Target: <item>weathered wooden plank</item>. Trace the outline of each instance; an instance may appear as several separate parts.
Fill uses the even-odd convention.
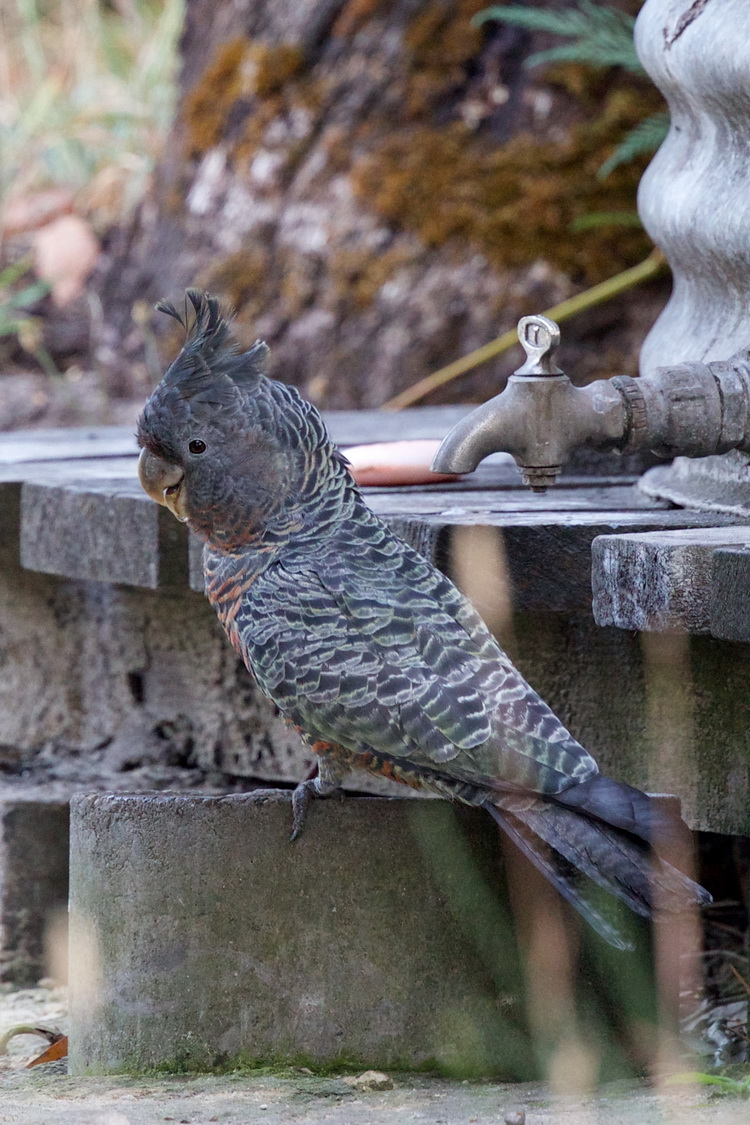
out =
[[[420,517],[391,511],[382,517],[403,538],[462,585],[461,575],[474,568],[492,568],[496,573],[480,575],[483,586],[494,586],[493,600],[506,599],[511,610],[570,611],[591,609],[591,546],[596,538],[627,530],[637,532],[670,528],[699,528],[716,525],[717,517],[695,512],[670,510],[649,512],[559,512],[555,511],[482,513],[452,518],[445,515]],[[459,554],[467,549],[471,551],[471,539],[463,539],[461,532],[479,528],[489,532],[489,556],[459,562]],[[200,543],[195,539],[191,544],[191,588],[201,591],[203,587]]]
[[[136,479],[137,456],[132,455],[120,457],[86,458],[67,460],[40,460],[7,464],[0,462],[0,483],[21,483],[25,481],[44,481],[52,484],[71,479],[86,480]]]
[[[677,630],[698,633],[711,633],[711,612],[714,553],[720,547],[750,545],[750,527],[720,526],[653,532],[644,534],[606,535],[595,540],[592,549],[592,579],[594,616],[598,624],[649,631]]]
[[[138,451],[133,427],[102,426],[29,431],[0,435],[0,466],[26,465],[33,462],[78,461],[85,459],[136,456]],[[473,406],[444,406],[406,410],[398,413],[382,411],[335,411],[323,414],[334,441],[342,445],[424,438],[441,439],[452,426],[471,410]]]
[[[23,565],[28,569],[65,576],[154,588],[166,585],[185,584],[196,590],[203,590],[200,541],[191,536],[189,548],[187,532],[165,509],[159,509],[142,491],[135,475],[135,460],[115,462],[117,473],[111,473],[108,461],[75,462],[75,478],[60,478],[58,464],[51,473],[48,464],[38,479],[24,482],[20,537]],[[420,489],[409,490],[377,490],[380,504],[400,515],[411,506],[420,507]],[[473,493],[466,511],[474,518],[494,502],[502,506],[496,492]],[[533,494],[518,488],[506,506],[521,509],[525,498]],[[575,509],[583,505],[580,490],[557,499]],[[453,503],[432,492],[424,504],[427,509]],[[11,536],[18,509],[13,509],[10,495],[5,520]],[[0,485],[0,512],[3,493]]]
[[[7,472],[15,466],[22,475],[17,479],[26,479],[27,466],[37,463],[64,462],[98,459],[128,458],[137,454],[136,440],[132,427],[103,426],[17,432],[0,435],[0,468]],[[440,439],[475,406],[469,405],[415,408],[397,412],[377,410],[324,412],[323,417],[334,441],[341,446],[414,439]],[[613,453],[582,449],[572,456],[564,472],[575,477],[636,476],[654,462],[650,454],[630,454],[623,456]],[[474,477],[483,473],[481,465]]]
[[[365,493],[369,506],[378,514],[384,517],[393,514],[442,518],[446,524],[461,522],[476,522],[478,518],[501,515],[506,513],[621,511],[631,510],[641,512],[652,510],[664,512],[670,510],[667,505],[644,496],[633,486],[623,486],[574,488],[558,486],[541,495],[523,487],[490,488],[476,491],[464,489],[458,484],[429,489],[414,487],[395,489],[366,489]]]
[[[478,584],[480,597],[497,604],[505,598],[510,611],[528,610],[560,612],[590,611],[592,602],[592,543],[600,537],[625,530],[641,532],[668,527],[695,527],[693,520],[705,525],[706,517],[699,513],[671,511],[637,513],[631,512],[545,513],[509,514],[475,526],[496,532],[497,538],[494,544],[485,536],[475,562],[459,559],[461,552],[471,551],[472,538],[465,539],[462,534],[470,529],[466,522],[445,528],[436,543],[435,560],[471,595],[471,582]],[[494,568],[497,576],[493,585],[474,572],[483,557],[485,567]],[[492,615],[493,605],[487,604],[485,613]]]
[[[733,641],[750,642],[750,546],[731,548],[721,548],[714,551],[711,584],[710,611],[710,632],[715,637]]]
[[[65,461],[93,458],[122,457],[137,453],[136,441],[132,427],[97,427],[39,430],[8,433],[0,436],[0,465],[24,464],[30,462]]]

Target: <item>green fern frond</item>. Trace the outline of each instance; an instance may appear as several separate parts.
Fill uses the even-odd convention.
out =
[[[489,8],[477,14],[472,22],[476,25],[492,20],[535,31],[545,31],[566,38],[572,41],[531,55],[525,64],[529,67],[555,61],[580,62],[599,67],[619,66],[630,72],[643,72],[633,42],[634,18],[619,10],[587,0],[579,0],[578,6],[561,11],[549,11],[513,5]]]
[[[627,134],[607,160],[602,164],[597,173],[598,179],[604,179],[617,167],[641,155],[653,153],[661,145],[669,130],[670,116],[668,111],[662,111],[642,121]]]

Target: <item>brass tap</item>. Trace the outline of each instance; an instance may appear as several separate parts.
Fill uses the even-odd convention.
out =
[[[512,454],[522,471],[524,481],[533,491],[542,492],[555,483],[564,463],[575,448],[585,443],[598,448],[610,448],[623,434],[625,426],[625,408],[621,394],[604,380],[581,388],[574,386],[569,379],[553,362],[554,353],[560,341],[560,329],[556,323],[541,315],[523,317],[518,324],[519,340],[526,354],[526,361],[509,379],[505,389],[459,422],[444,439],[433,460],[432,469],[437,472],[471,473],[489,453],[503,451]]]
[[[618,376],[577,388],[552,360],[561,337],[558,325],[542,315],[523,317],[518,324],[519,339],[526,353],[526,362],[510,377],[505,390],[464,417],[444,438],[433,460],[432,471],[444,473],[471,473],[488,454],[500,451],[511,453],[521,468],[524,482],[539,493],[554,483],[572,451],[582,446],[622,452],[647,448],[663,456],[706,456],[738,448],[750,452],[750,349],[742,350],[728,361],[685,363],[659,368],[645,377]]]

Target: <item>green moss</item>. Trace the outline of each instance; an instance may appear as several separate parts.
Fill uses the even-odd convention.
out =
[[[183,112],[189,130],[191,154],[202,153],[221,141],[230,108],[242,93],[241,68],[247,44],[244,38],[238,37],[222,45],[186,99]]]
[[[302,50],[299,46],[291,44],[281,44],[273,48],[258,44],[251,44],[251,55],[255,69],[255,91],[259,97],[267,97],[280,91],[288,81],[300,73],[303,68],[304,58]]]
[[[189,155],[200,155],[225,139],[231,113],[241,99],[256,99],[259,104],[275,98],[288,82],[303,70],[304,56],[301,48],[294,44],[267,45],[240,36],[221,45],[204,72],[186,98],[183,109],[183,118],[187,127]],[[280,106],[273,105],[271,114],[264,114],[269,120]]]
[[[471,24],[472,19],[485,5],[483,0],[458,0],[458,2],[440,3],[425,6],[411,22],[404,35],[404,44],[412,57],[412,64],[415,69],[439,71],[456,66],[463,66],[478,53],[482,39],[482,32]]]
[[[230,1075],[240,1077],[270,1078],[314,1084],[316,1080],[335,1078],[342,1075],[358,1074],[372,1068],[372,1060],[357,1058],[343,1054],[325,1063],[305,1055],[298,1055],[282,1059],[257,1058],[244,1051],[230,1057],[209,1054],[198,1049],[190,1049],[176,1055],[172,1060],[145,1068],[137,1061],[125,1062],[118,1067],[117,1073],[153,1078],[183,1075]],[[466,1072],[444,1064],[435,1059],[427,1059],[420,1067],[395,1059],[386,1068],[389,1073],[429,1075],[447,1077],[463,1077]],[[487,1074],[471,1071],[471,1078],[485,1078]],[[508,1077],[500,1071],[499,1078]],[[112,1073],[110,1068],[101,1073]]]
[[[460,0],[449,3],[434,3],[427,5],[416,15],[407,28],[404,37],[406,76],[402,97],[401,112],[406,119],[419,118],[437,108],[451,92],[464,84],[466,65],[478,56],[483,38],[481,31],[472,26],[472,17],[486,5],[482,0]]]
[[[330,154],[332,165],[349,171],[356,196],[393,228],[414,233],[429,247],[473,245],[499,268],[522,267],[541,257],[582,282],[594,283],[642,259],[652,246],[641,227],[606,225],[581,231],[571,229],[576,219],[588,214],[634,211],[636,190],[643,162],[624,166],[602,183],[596,173],[622,135],[656,107],[661,98],[640,79],[615,78],[575,63],[550,67],[540,81],[568,104],[568,124],[562,139],[523,134],[500,146],[494,137],[457,120],[439,127],[432,123],[456,95],[465,96],[467,66],[481,54],[481,33],[471,26],[471,17],[485,5],[479,0],[465,0],[451,4],[433,1],[414,16],[404,34],[403,70],[393,74],[394,114],[371,118],[360,127],[354,146],[351,137],[343,138]],[[378,289],[355,278],[354,306],[362,308]],[[335,263],[345,285],[349,283],[346,263]],[[352,164],[351,151],[360,151]]]
[[[603,227],[581,232],[570,229],[575,219],[588,213],[632,210],[641,167],[634,164],[619,169],[603,184],[595,174],[611,148],[613,138],[642,117],[642,99],[637,91],[618,90],[610,95],[595,120],[573,126],[562,141],[543,141],[529,134],[518,136],[499,148],[458,121],[443,129],[418,125],[388,134],[351,169],[355,193],[394,227],[414,232],[428,246],[442,246],[452,241],[472,244],[499,267],[519,267],[542,257],[572,275],[594,283],[643,258],[651,246],[646,234],[638,227]]]
[[[486,5],[486,0],[432,0],[420,6],[403,31],[402,49],[377,109],[346,128],[330,125],[320,140],[328,158],[324,176],[349,175],[356,197],[393,229],[415,234],[428,247],[474,247],[499,269],[522,267],[543,258],[581,283],[595,283],[642,259],[650,249],[649,239],[638,226],[601,225],[574,231],[574,221],[589,214],[633,211],[642,162],[621,167],[602,183],[595,174],[624,133],[655,109],[660,97],[640,79],[597,72],[578,64],[557,65],[540,74],[539,83],[564,109],[542,135],[527,133],[500,145],[490,131],[472,128],[459,117],[469,75],[480,57],[485,32],[472,26],[472,17]],[[182,110],[189,152],[195,158],[222,141],[241,179],[273,121],[297,108],[318,116],[334,78],[326,71],[306,71],[302,50],[295,44],[267,45],[240,36],[222,45],[185,101]],[[385,282],[413,255],[400,250],[377,255],[347,248],[330,254],[326,303],[346,312],[368,308]],[[271,262],[265,251],[250,247],[209,269],[200,282],[222,293],[242,314],[253,318],[267,302]],[[296,316],[320,296],[322,279],[287,270],[274,283],[289,316]],[[336,19],[331,35],[346,39],[390,11],[386,0],[349,0]],[[289,143],[280,177],[290,177],[308,141]]]

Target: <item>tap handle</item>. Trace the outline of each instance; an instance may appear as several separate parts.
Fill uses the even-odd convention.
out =
[[[560,342],[560,328],[555,322],[542,315],[533,315],[521,318],[518,323],[518,337],[527,357],[525,363],[513,374],[531,376],[556,376],[564,374],[553,362],[554,352]]]

